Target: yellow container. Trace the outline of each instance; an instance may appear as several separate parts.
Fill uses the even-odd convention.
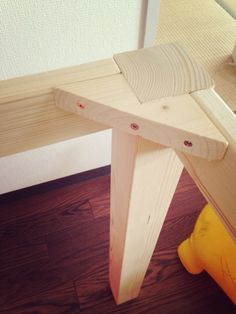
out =
[[[236,245],[231,236],[227,231],[212,207],[208,203],[199,216],[192,235],[178,247],[178,254],[182,263],[188,272],[194,274],[198,274],[205,270],[217,283],[225,292],[233,302],[236,305]]]

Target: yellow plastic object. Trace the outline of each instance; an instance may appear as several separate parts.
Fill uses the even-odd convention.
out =
[[[199,216],[192,235],[178,247],[178,254],[182,263],[188,272],[195,274],[199,274],[204,270],[208,272],[209,274],[225,292],[233,302],[236,305],[236,244],[217,215],[212,207],[208,203]]]

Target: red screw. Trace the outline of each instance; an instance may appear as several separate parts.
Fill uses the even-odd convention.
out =
[[[85,109],[85,105],[82,104],[78,102],[77,105],[79,108],[84,109]]]
[[[188,147],[192,147],[193,146],[192,142],[191,142],[187,140],[185,140],[184,143],[184,145]]]
[[[135,130],[135,131],[139,129],[139,125],[135,123],[131,123],[130,125],[131,129]]]

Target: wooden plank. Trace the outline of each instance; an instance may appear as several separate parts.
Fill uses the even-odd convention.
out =
[[[76,66],[46,72],[7,80],[0,81],[0,104],[5,104],[13,101],[17,101],[31,97],[37,97],[45,94],[49,94],[52,92],[52,88],[58,85],[66,84],[90,79],[114,74],[120,72],[120,71],[112,58],[84,64]]]
[[[115,299],[118,304],[125,302],[138,296],[143,279],[147,269],[169,206],[181,173],[183,167],[175,154],[171,149],[163,147],[154,143],[115,129],[113,128],[112,150],[111,204],[110,243],[110,280],[111,286]]]
[[[118,54],[114,56],[114,59],[117,63],[121,71],[128,82],[141,102],[146,102],[155,99],[174,96],[189,93],[193,91],[209,88],[213,86],[213,82],[207,73],[185,50],[182,46],[177,43],[170,43],[172,44],[161,45],[149,48]]]
[[[59,84],[66,84],[77,81],[81,81],[103,76],[114,74],[120,72],[113,59],[108,59],[100,61],[34,75],[4,81],[0,82],[0,156],[4,156],[54,143],[76,137],[85,135],[106,129],[107,127],[86,119],[65,112],[57,108],[54,103],[52,88]]]
[[[172,148],[194,155],[211,160],[223,158],[228,143],[221,134],[189,94],[160,99],[140,104],[135,95],[121,73],[107,77],[70,84],[57,88],[55,96],[56,104],[61,108],[97,122],[102,123],[111,127],[115,127],[128,133],[141,136],[147,139]],[[186,146],[186,141],[191,144]]]
[[[206,90],[193,93],[192,96],[199,104],[206,113],[215,124],[229,142],[229,146],[223,160],[210,162],[205,160],[178,152],[179,157],[194,180],[204,195],[217,211],[225,224],[231,232],[234,238],[236,239],[236,117],[219,96],[212,90]]]
[[[55,106],[52,96],[47,95],[45,96],[31,98],[17,102],[9,103],[5,105],[0,105],[0,157],[4,156],[55,143],[61,141],[85,135],[106,129],[107,127],[89,120],[74,115],[61,110]]]

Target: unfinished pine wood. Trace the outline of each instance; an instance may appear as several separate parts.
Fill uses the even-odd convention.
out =
[[[57,88],[55,92],[55,99],[57,106],[63,109],[109,126],[117,128],[131,134],[138,135],[154,142],[210,160],[220,159],[224,156],[227,146],[227,142],[218,130],[199,107],[199,106],[188,94],[151,101],[140,104],[137,98],[124,78],[122,74],[116,74],[111,76],[70,84]],[[192,146],[185,146],[185,141],[191,142]]]
[[[175,191],[183,166],[175,154],[171,149],[163,147],[154,143],[118,130],[113,129],[112,146],[112,165],[111,188],[111,207],[110,230],[110,282],[114,297],[118,304],[125,302],[138,296],[141,286],[144,277],[163,223],[173,195]]]
[[[37,97],[43,95],[52,93],[52,88],[58,85],[72,83],[77,81],[81,81],[90,79],[114,74],[120,72],[118,67],[112,58],[110,59],[100,60],[95,62],[87,63],[75,66],[46,72],[2,81],[0,83],[0,104],[5,104],[13,101],[17,101],[28,98],[33,97]]]
[[[36,98],[24,100],[4,105],[0,105],[0,155],[1,157],[39,147],[76,137],[85,135],[102,130],[107,129],[107,127],[89,120],[71,114],[56,108],[53,99],[47,100],[52,96],[44,96]],[[43,101],[46,97],[47,101]]]
[[[236,116],[227,106],[221,98],[212,90],[206,90],[193,93],[192,96],[215,124],[229,142],[229,146],[225,156],[221,161],[215,161],[209,162],[206,160],[184,154],[178,152],[178,155],[186,168],[204,195],[214,207],[221,216],[222,220],[231,232],[234,238],[236,239]]]
[[[77,66],[48,72],[4,81],[0,81],[0,156],[8,155],[72,138],[88,134],[108,128],[95,122],[86,120],[82,117],[78,117],[60,110],[55,106],[53,97],[52,88],[58,85],[71,83],[114,74],[119,73],[119,69],[112,59],[108,59]]]
[[[145,49],[142,49],[115,55],[114,59],[117,63],[122,73],[130,85],[141,102],[146,102],[155,99],[180,95],[203,89],[209,88],[213,86],[213,82],[207,73],[185,50],[182,46],[177,43],[169,43],[171,44],[161,45]]]

